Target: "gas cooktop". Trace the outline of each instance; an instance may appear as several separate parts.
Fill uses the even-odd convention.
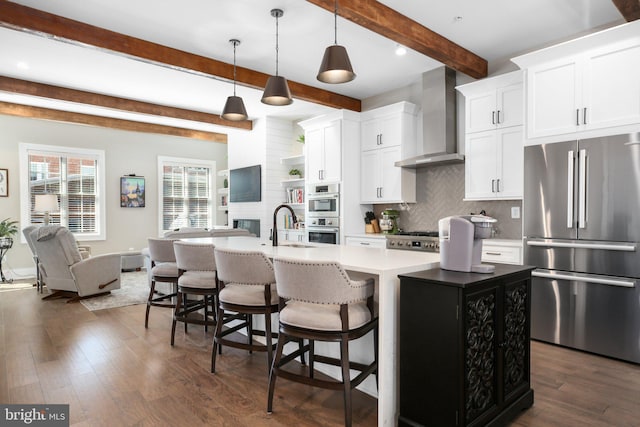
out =
[[[386,245],[387,249],[414,250],[428,252],[439,252],[439,244],[438,231],[418,231],[408,232],[404,231],[395,234],[386,236]]]

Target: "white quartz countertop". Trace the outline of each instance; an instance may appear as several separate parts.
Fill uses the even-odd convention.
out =
[[[183,239],[193,242],[211,243],[220,247],[241,250],[255,250],[263,252],[270,258],[279,257],[303,260],[325,260],[336,261],[342,264],[345,269],[362,272],[377,274],[394,272],[398,274],[417,271],[434,267],[439,261],[439,254],[408,251],[389,250],[381,248],[362,247],[343,245],[315,244],[305,244],[306,248],[301,244],[289,244],[285,242],[276,247],[272,246],[271,241],[255,237],[237,236],[202,238]]]

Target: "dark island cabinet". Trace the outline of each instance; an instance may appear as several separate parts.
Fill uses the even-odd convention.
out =
[[[464,273],[433,269],[400,276],[399,371],[399,426],[503,426],[533,404],[533,391],[530,386],[530,292],[532,267],[497,265],[493,274]]]

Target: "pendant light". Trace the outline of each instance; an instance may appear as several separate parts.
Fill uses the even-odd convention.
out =
[[[231,121],[239,121],[246,120],[248,116],[243,102],[242,98],[236,95],[236,48],[240,43],[240,41],[236,39],[232,39],[228,41],[233,45],[234,57],[233,80],[233,96],[228,97],[223,109],[221,116],[224,119]]]
[[[325,83],[335,84],[348,82],[353,80],[356,76],[353,70],[345,47],[337,44],[337,20],[338,2],[335,0],[334,19],[334,45],[327,47],[325,51],[317,77],[318,80]]]
[[[261,102],[270,105],[279,106],[288,105],[293,102],[287,81],[284,77],[278,75],[278,52],[279,48],[278,41],[278,19],[283,16],[283,10],[279,9],[272,9],[270,12],[272,16],[276,18],[276,71],[275,76],[269,77],[262,97]]]

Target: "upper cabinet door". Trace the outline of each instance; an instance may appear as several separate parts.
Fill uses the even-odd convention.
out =
[[[580,124],[580,116],[581,94],[579,90],[580,85],[578,72],[579,66],[577,58],[572,57],[567,59],[530,68],[527,72],[528,95],[527,100],[527,133],[529,138],[539,137],[569,133],[577,131]]]
[[[323,146],[324,132],[323,128],[317,128],[306,131],[305,142],[307,152],[306,157],[306,179],[310,182],[315,182],[320,181],[323,168],[323,161],[324,151]]]
[[[510,86],[498,88],[497,92],[495,120],[498,128],[517,126],[522,125],[524,121],[523,86],[522,82]]]
[[[636,40],[635,45],[627,43],[619,45],[614,50],[610,48],[589,54],[585,60],[584,75],[584,108],[586,108],[585,121],[584,125],[589,128],[600,128],[640,123],[640,48]]]
[[[396,114],[382,118],[368,120],[362,123],[361,147],[362,151],[400,145],[403,137],[402,126],[402,118],[400,114]]]
[[[494,89],[492,91],[485,93],[467,97],[466,100],[466,118],[465,129],[467,133],[472,133],[494,129],[496,126],[496,94]]]
[[[322,179],[324,181],[339,182],[342,176],[341,171],[342,148],[341,139],[341,120],[334,120],[327,125],[324,129],[324,161]]]

